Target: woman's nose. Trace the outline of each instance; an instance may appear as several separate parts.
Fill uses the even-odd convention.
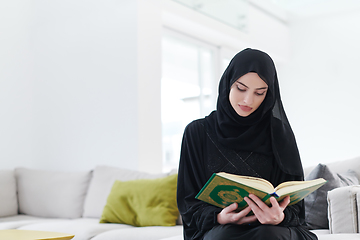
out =
[[[244,98],[244,103],[247,105],[251,105],[253,102],[253,98],[251,94],[246,94]]]

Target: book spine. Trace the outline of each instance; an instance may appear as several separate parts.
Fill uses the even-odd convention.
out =
[[[212,180],[216,175],[216,173],[213,173],[209,180],[207,182],[195,197],[197,200],[198,198],[204,190],[210,183]]]
[[[270,196],[274,196],[275,198],[279,198],[279,195],[275,192],[269,194]]]

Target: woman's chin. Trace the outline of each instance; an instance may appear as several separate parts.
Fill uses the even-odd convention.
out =
[[[242,117],[246,117],[250,115],[252,112],[246,112],[241,110],[237,110],[239,111],[236,111],[238,115]]]

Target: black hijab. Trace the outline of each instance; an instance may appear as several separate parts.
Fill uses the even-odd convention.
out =
[[[275,66],[269,55],[261,51],[248,48],[236,54],[223,74],[220,80],[219,87],[219,93],[217,103],[217,111],[212,112],[206,119],[211,131],[214,131],[220,143],[238,151],[245,151],[256,152],[268,155],[273,155],[282,170],[286,173],[299,176],[303,176],[303,172],[299,154],[295,138],[287,118],[281,101],[277,76]],[[250,72],[256,72],[259,76],[268,86],[268,91],[264,100],[256,111],[246,117],[239,116],[230,104],[229,97],[230,89],[233,83],[242,76]]]

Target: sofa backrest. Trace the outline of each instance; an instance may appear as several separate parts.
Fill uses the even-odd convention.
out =
[[[17,195],[16,182],[15,175],[13,170],[0,170],[0,217],[5,217],[9,216],[16,215],[18,211],[18,206]]]
[[[140,179],[152,179],[164,177],[172,174],[175,172],[166,173],[152,174],[143,172],[120,168],[109,166],[97,166],[94,170],[93,174],[85,201],[84,208],[84,212],[83,217],[90,218],[101,218],[102,213],[105,205],[106,205],[107,199],[113,185],[116,180],[125,181]]]
[[[79,218],[82,216],[83,212],[84,201],[92,174],[92,171],[71,172],[36,170],[24,168],[16,168],[15,173],[17,184],[19,208],[19,213],[38,217],[59,218]]]
[[[360,178],[360,157],[358,157],[354,158],[340,161],[333,162],[326,164],[329,168],[332,171],[338,173],[344,173],[348,171],[350,169],[356,172],[359,178]],[[312,166],[310,167],[304,168],[304,175],[306,176],[317,166]]]

